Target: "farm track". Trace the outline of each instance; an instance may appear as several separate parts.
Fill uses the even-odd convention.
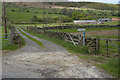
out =
[[[21,29],[23,32],[32,37],[35,38],[40,41],[44,44],[45,48],[42,48],[39,46],[34,42],[23,35],[18,31],[23,38],[25,39],[26,43],[26,45],[20,49],[19,49],[10,55],[4,55],[3,58],[3,78],[110,78],[110,76],[106,74],[99,69],[92,65],[87,63],[83,63],[81,59],[80,59],[76,56],[70,53],[63,48],[58,45],[57,45],[53,43],[39,38],[29,34]]]

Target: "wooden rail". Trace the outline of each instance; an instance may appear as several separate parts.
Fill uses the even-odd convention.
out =
[[[100,39],[103,41],[103,40],[107,43],[105,43],[106,47],[101,47],[99,48],[103,49],[107,51],[103,51],[101,52],[106,52],[107,54],[107,56],[109,56],[112,50],[113,51],[117,53],[120,51],[118,51],[120,48],[120,46],[119,46],[114,43],[113,44],[113,40],[115,42],[120,42],[120,39]],[[112,48],[109,47],[114,47],[114,49]]]

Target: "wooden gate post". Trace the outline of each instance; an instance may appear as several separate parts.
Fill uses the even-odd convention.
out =
[[[82,36],[80,35],[78,35],[79,43],[80,46],[82,46]]]
[[[44,36],[46,34],[45,27],[43,27]]]
[[[100,51],[100,37],[98,37],[96,41],[96,50],[99,51]]]
[[[13,43],[13,36],[15,31],[13,26],[11,26],[10,31],[10,43]]]
[[[108,47],[108,40],[106,40],[106,50],[107,56],[109,56]]]

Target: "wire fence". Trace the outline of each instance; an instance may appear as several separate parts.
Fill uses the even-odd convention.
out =
[[[6,46],[10,44],[10,40],[9,33],[7,38],[3,37],[6,35],[4,34],[0,34],[0,50],[1,50]]]

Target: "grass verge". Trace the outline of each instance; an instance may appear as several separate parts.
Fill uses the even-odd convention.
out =
[[[104,63],[100,64],[94,64],[97,66],[104,69],[105,70],[110,74],[116,77],[120,78],[120,74],[117,73],[120,72],[120,69],[118,69],[120,65],[120,63],[118,63],[118,58],[113,58],[109,60]]]
[[[88,55],[78,55],[79,58],[84,59],[84,60],[93,64],[98,67],[103,69],[109,74],[115,77],[120,77],[120,74],[117,73],[120,72],[120,69],[118,69],[120,65],[120,63],[118,63],[118,58],[107,58],[104,56]]]
[[[22,44],[22,46],[25,46],[26,44],[24,38],[21,36],[20,36]]]
[[[25,41],[22,37],[23,36],[19,36],[21,37],[21,44],[22,43],[20,47],[20,44],[16,44],[12,43],[13,44],[9,43],[5,45],[3,47],[2,45],[2,50],[15,50],[25,45]],[[3,42],[3,44],[4,44],[4,43]]]
[[[30,39],[43,48],[45,47],[42,42],[39,41],[34,38],[31,37],[23,32],[19,29],[20,32],[24,35]]]
[[[12,44],[14,43],[10,44],[8,43],[7,45],[3,46],[2,45],[2,50],[14,50],[18,49],[18,46],[20,45],[16,44]]]
[[[20,45],[20,44],[18,44],[10,43],[9,38],[9,28],[7,26],[8,38],[7,39],[3,38],[5,37],[4,32],[4,27],[2,26],[0,26],[1,31],[0,34],[1,34],[0,37],[1,37],[0,40],[1,40],[0,43],[1,41],[2,43],[1,42],[0,44],[2,47],[0,49],[5,50],[14,50],[18,49],[18,48],[24,46],[25,45],[25,41],[22,37],[23,36],[19,36],[21,37],[21,44],[22,43],[20,47]]]

